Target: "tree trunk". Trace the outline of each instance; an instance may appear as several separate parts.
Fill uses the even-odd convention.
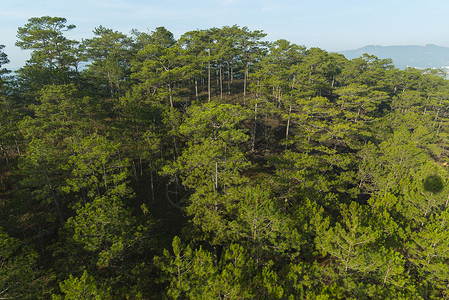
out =
[[[290,126],[290,117],[292,109],[291,103],[289,107],[288,117],[286,131],[286,151],[288,147],[289,128]]]
[[[255,149],[256,134],[257,126],[257,109],[258,105],[259,104],[255,103],[254,116],[254,123],[253,132],[252,147],[252,151],[256,150]]]
[[[220,99],[222,102],[223,98],[223,79],[222,68],[221,61],[219,65],[219,69],[220,85]]]
[[[137,164],[136,166],[135,160],[132,160],[133,171],[135,179],[137,184],[139,184],[139,180],[137,170]]]
[[[154,187],[153,174],[151,164],[150,165],[150,180],[151,192],[152,202],[153,206],[155,204],[155,200]]]
[[[21,152],[16,138],[14,142],[15,142],[16,149],[19,156],[21,156]]]
[[[218,162],[216,162],[215,167],[215,189],[218,190]]]
[[[199,98],[198,91],[198,82],[196,78],[195,80],[195,94],[197,102]]]
[[[266,149],[267,151],[268,143],[268,109],[269,108],[265,107],[265,121],[264,134]]]
[[[210,103],[211,99],[211,70],[210,61],[211,51],[209,47],[208,52],[208,57],[209,55],[208,64],[208,100]]]
[[[232,81],[231,77],[232,79],[231,72],[231,68],[228,60],[227,64],[228,68],[228,79],[227,84],[228,90],[228,94],[231,95],[231,79]]]
[[[172,92],[172,88],[171,84],[168,84],[169,91],[170,107],[173,108],[173,101]]]
[[[218,97],[220,90],[219,92],[220,81],[219,68],[216,68],[216,93],[217,97]],[[218,66],[218,62],[216,62],[217,67]]]
[[[111,97],[114,98],[113,85],[112,81],[109,70],[107,73],[107,74],[109,86],[110,92]]]
[[[246,88],[247,84],[248,70],[248,61],[246,64],[244,75],[244,85],[243,98],[244,106],[246,106]]]

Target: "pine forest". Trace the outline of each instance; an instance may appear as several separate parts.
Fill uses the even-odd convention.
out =
[[[235,25],[186,32],[177,39],[163,26],[147,32],[135,30],[127,34],[99,25],[90,37],[79,41],[66,37],[77,28],[62,17],[34,17],[17,30],[16,46],[32,54],[24,66],[13,72],[8,70],[8,50],[0,45],[0,299],[449,299],[449,82],[440,70],[397,69],[390,60],[368,55],[349,60],[342,55],[281,40],[268,43],[265,32]]]

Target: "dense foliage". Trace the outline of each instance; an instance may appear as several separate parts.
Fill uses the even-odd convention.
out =
[[[449,83],[437,70],[397,69],[389,61],[366,55],[352,60],[317,48],[308,49],[284,40],[264,42],[265,33],[238,26],[189,31],[177,39],[162,26],[149,33],[134,31],[129,35],[100,26],[93,31],[94,37],[80,41],[69,40],[64,33],[76,29],[63,18],[35,17],[18,30],[17,46],[33,51],[26,65],[13,74],[7,71],[8,57],[0,46],[0,298],[5,299],[398,299],[449,299],[449,168]]]

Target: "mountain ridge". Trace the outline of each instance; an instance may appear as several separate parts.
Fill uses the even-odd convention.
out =
[[[381,59],[390,58],[393,60],[394,65],[400,69],[403,69],[407,67],[424,68],[440,68],[449,66],[449,47],[445,47],[432,44],[424,44],[422,45],[394,45],[390,46],[368,45],[358,49],[353,50],[339,51],[337,53],[343,54],[346,58],[351,59],[362,56],[365,53],[376,56]]]

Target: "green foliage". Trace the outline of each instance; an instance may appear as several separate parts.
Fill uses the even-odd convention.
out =
[[[36,285],[34,285],[37,275],[37,271],[35,266],[37,257],[37,253],[20,241],[12,237],[11,237],[0,228],[0,297],[6,299],[34,299],[37,295],[38,290]]]
[[[443,297],[446,292],[448,280],[448,271],[446,262],[447,258],[446,250],[448,245],[447,231],[447,221],[448,213],[446,209],[439,214],[432,214],[420,231],[415,231],[410,234],[410,241],[407,246],[409,258],[419,276],[425,281],[421,282],[423,286],[427,285],[428,295],[434,297]]]
[[[232,235],[232,241],[238,241],[248,249],[250,249],[252,257],[255,258],[257,263],[275,255],[286,259],[293,260],[299,255],[301,246],[305,242],[298,232],[295,224],[291,218],[282,211],[281,206],[275,199],[271,197],[270,193],[259,186],[254,187],[247,187],[230,192],[227,196],[229,205],[228,209],[232,214],[232,221],[230,221],[228,230]]]
[[[165,294],[173,299],[183,298],[192,299],[211,299],[223,296],[229,299],[251,299],[255,296],[251,292],[251,278],[249,277],[254,271],[254,262],[241,246],[234,244],[230,245],[229,249],[225,250],[218,265],[214,264],[213,254],[201,248],[194,250],[189,246],[183,247],[179,237],[175,237],[172,244],[173,252],[173,256],[165,249],[163,257],[155,257],[155,262],[161,269],[164,273],[164,279],[169,283]]]
[[[59,284],[61,292],[65,295],[63,296],[54,294],[52,297],[53,300],[65,299],[69,300],[80,299],[88,299],[97,300],[108,299],[112,299],[109,294],[102,289],[98,288],[94,278],[84,271],[82,276],[80,278],[74,277],[71,274],[68,279],[63,282]]]
[[[119,97],[122,93],[124,80],[129,76],[130,62],[132,58],[132,40],[124,34],[110,29],[100,26],[93,31],[96,36],[90,39],[84,40],[82,47],[85,53],[83,59],[90,63],[88,68],[87,73],[100,78],[100,82],[107,82],[107,88],[110,97]]]
[[[65,168],[72,169],[73,178],[67,179],[67,186],[63,191],[70,192],[80,192],[85,202],[91,199],[104,196],[113,196],[123,198],[130,196],[132,192],[126,184],[129,174],[129,159],[120,159],[120,144],[116,144],[95,133],[91,135],[80,139],[73,140],[71,146],[71,150],[73,154],[69,157],[68,164]]]
[[[123,254],[126,248],[130,246],[133,237],[131,232],[133,223],[133,219],[128,211],[119,200],[113,197],[109,198],[103,197],[93,201],[92,203],[88,203],[77,211],[77,217],[67,220],[67,226],[74,229],[74,240],[83,244],[86,250],[97,252],[99,253],[98,265],[103,267],[108,266],[111,260]]]
[[[193,107],[188,111],[189,117],[181,126],[180,132],[191,140],[188,147],[173,165],[166,166],[164,170],[164,174],[180,174],[183,184],[189,188],[224,190],[227,188],[245,181],[239,174],[249,165],[240,149],[241,145],[249,139],[242,129],[238,129],[237,125],[247,116],[247,112],[241,107],[227,104],[220,104],[212,102],[204,105]]]
[[[64,37],[65,32],[76,27],[60,17],[31,18],[18,32],[17,46],[33,51],[29,62],[14,75],[5,76],[8,58],[0,45],[0,226],[6,230],[0,232],[0,298],[115,299],[442,299],[448,298],[447,240],[449,139],[449,82],[436,70],[395,69],[390,60],[367,55],[351,60],[318,48],[308,49],[285,40],[264,42],[265,32],[235,25],[185,32],[178,41],[164,26],[144,34],[134,30],[131,36],[102,26],[93,29],[94,36],[80,43]]]
[[[170,107],[174,106],[174,84],[188,79],[193,76],[194,70],[188,62],[194,58],[187,54],[185,50],[177,44],[170,47],[166,47],[156,44],[148,44],[137,53],[138,60],[134,62],[132,78],[140,82],[139,89],[147,92],[148,94],[153,93],[157,93],[160,99],[164,100],[168,98]]]
[[[132,243],[133,227],[135,221],[129,210],[124,206],[124,202],[133,197],[132,190],[126,185],[129,174],[129,160],[119,160],[119,146],[96,134],[72,143],[73,154],[69,159],[69,167],[74,175],[72,179],[67,179],[67,185],[63,190],[67,192],[78,192],[82,198],[76,203],[77,215],[67,221],[67,226],[73,228],[75,241],[83,243],[86,250],[99,252],[99,258],[98,265],[107,266],[110,260],[122,254],[125,249]]]
[[[208,283],[209,279],[215,271],[212,256],[210,253],[201,249],[194,250],[188,245],[184,250],[179,237],[175,237],[172,244],[173,254],[172,258],[168,250],[164,250],[164,257],[155,257],[155,264],[166,274],[166,278],[162,277],[169,282],[167,293],[170,297],[176,299],[182,297],[194,298],[199,297],[203,294],[204,288],[208,289]]]
[[[348,207],[342,206],[342,221],[335,224],[335,226],[318,233],[317,240],[317,247],[323,251],[323,255],[328,256],[333,270],[329,270],[329,276],[335,277],[340,284],[345,287],[346,291],[353,295],[357,298],[363,295],[363,297],[370,296],[371,297],[379,293],[383,293],[383,289],[396,290],[398,287],[403,289],[407,279],[404,273],[405,267],[405,260],[402,255],[393,249],[386,248],[382,243],[382,229],[379,225],[375,223],[375,218],[370,218],[368,214],[368,208],[360,206],[353,202]],[[381,290],[377,290],[376,286],[382,286]]]
[[[0,45],[0,68],[6,64],[9,63],[9,59],[7,58],[7,54],[1,50],[5,48],[5,46],[4,45]],[[0,70],[0,83],[2,83],[2,81],[1,76],[10,72],[5,68],[1,69]]]
[[[76,70],[79,62],[76,52],[76,41],[70,40],[63,36],[63,32],[74,29],[76,25],[66,25],[67,21],[65,18],[44,16],[39,18],[38,17],[30,18],[25,26],[18,29],[16,46],[25,49],[30,49],[34,50],[31,55],[31,58],[24,67],[18,71],[19,75],[32,90],[38,89],[48,84],[57,84],[66,83],[72,75],[71,71]]]

